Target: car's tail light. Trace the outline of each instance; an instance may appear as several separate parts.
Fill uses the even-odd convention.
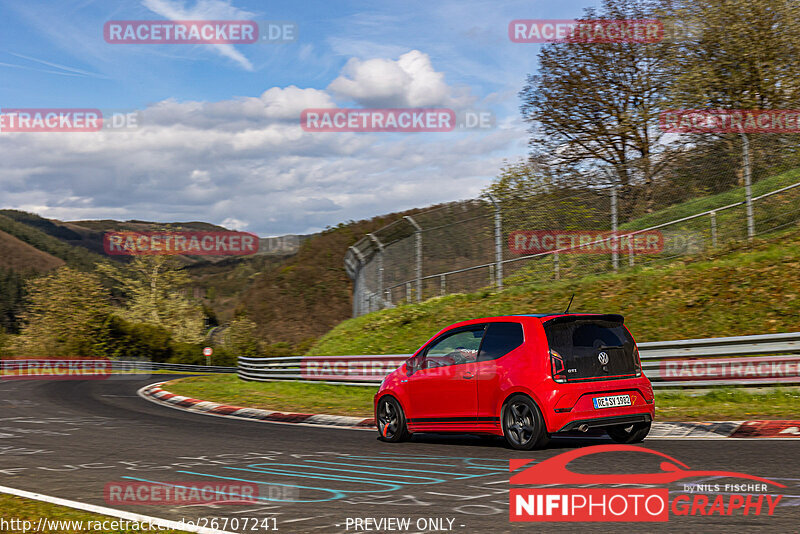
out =
[[[635,376],[637,377],[641,377],[642,375],[642,369],[638,347],[636,347],[634,352],[635,368]]]
[[[562,357],[559,353],[554,350],[550,349],[549,353],[550,353],[552,369],[552,373],[554,381],[560,383],[566,383],[567,381],[565,373],[565,366],[564,361]]]

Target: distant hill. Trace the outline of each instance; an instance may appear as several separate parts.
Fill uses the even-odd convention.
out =
[[[75,247],[68,241],[76,239],[76,233],[58,223],[43,218],[36,215],[14,210],[0,210],[0,230],[19,241],[60,260],[64,263],[81,270],[92,270],[97,261],[101,260],[102,256]],[[22,249],[16,251],[13,246],[17,242],[8,242],[11,247],[8,251],[10,255],[24,258],[30,252]],[[51,268],[59,266],[52,263]],[[6,260],[12,262],[17,260]]]
[[[396,218],[419,211],[414,210],[401,214],[393,214],[362,221],[344,223],[317,234],[260,238],[258,254],[250,256],[179,256],[194,283],[188,290],[189,294],[202,302],[212,325],[228,323],[237,312],[244,312],[257,324],[260,337],[277,351],[300,353],[320,336],[351,315],[351,282],[344,271],[343,258],[348,248],[366,233],[374,231]],[[149,231],[165,229],[207,231],[222,231],[226,228],[203,222],[162,223],[134,220],[129,221],[99,220],[60,221],[21,211],[0,209],[0,267],[28,276],[47,271],[66,264],[81,270],[93,270],[96,263],[105,259],[129,262],[130,256],[105,256],[102,241],[103,233],[110,231]]]
[[[61,259],[42,251],[27,243],[5,232],[0,231],[0,268],[18,272],[28,272],[43,273],[59,267],[65,264],[65,261]]]

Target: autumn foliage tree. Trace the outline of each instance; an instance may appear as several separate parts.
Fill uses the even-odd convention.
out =
[[[105,323],[111,308],[108,299],[107,292],[97,274],[83,272],[67,267],[62,267],[53,273],[31,280],[27,288],[28,306],[22,317],[23,326],[20,335],[13,339],[6,351],[12,355],[44,357],[61,356],[98,356],[97,342],[105,336]]]
[[[125,320],[134,323],[142,323],[164,328],[171,333],[176,341],[187,343],[200,343],[204,337],[204,315],[201,306],[188,298],[180,291],[192,282],[175,259],[168,256],[138,256],[127,266],[119,267],[109,264],[98,264],[98,271],[116,282],[126,299],[122,306],[114,309],[114,313]]]
[[[539,72],[530,76],[521,92],[523,117],[531,126],[531,146],[535,155],[547,157],[551,166],[573,186],[584,186],[611,181],[619,184],[622,207],[632,208],[637,199],[633,198],[633,185],[638,184],[643,192],[644,211],[652,209],[652,183],[666,161],[663,134],[657,127],[657,120],[669,81],[669,73],[665,68],[668,57],[668,46],[664,43],[615,42],[606,43],[576,41],[552,43],[543,46],[538,56]],[[587,9],[581,20],[638,20],[651,19],[658,4],[647,0],[604,0],[600,10]]]

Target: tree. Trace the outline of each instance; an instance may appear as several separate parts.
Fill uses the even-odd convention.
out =
[[[668,56],[666,44],[569,42],[544,45],[539,54],[539,73],[528,76],[527,83],[521,92],[523,118],[531,124],[533,154],[546,155],[560,174],[568,174],[571,185],[583,185],[607,181],[606,174],[598,171],[598,167],[607,167],[620,187],[620,202],[630,210],[634,204],[632,185],[639,182],[644,188],[644,210],[653,210],[652,183],[667,161],[665,146],[661,141],[664,134],[657,127],[657,120],[669,79],[665,66]],[[601,12],[587,9],[582,20],[645,19],[652,18],[657,5],[649,0],[604,0]]]
[[[504,165],[496,180],[485,190],[502,205],[504,233],[519,230],[565,229],[600,229],[609,227],[610,223],[608,194],[596,189],[575,187],[553,175],[548,167],[534,160],[530,159]]]
[[[28,298],[28,308],[22,315],[23,326],[20,335],[10,343],[8,350],[12,355],[45,357],[62,356],[98,356],[96,345],[105,335],[104,325],[110,311],[105,289],[97,275],[78,271],[68,267],[63,267],[52,273],[30,281],[27,288]]]
[[[114,313],[127,321],[134,323],[144,323],[164,328],[170,332],[176,341],[187,343],[200,343],[204,338],[204,316],[201,306],[191,301],[181,293],[181,289],[191,282],[190,277],[182,270],[176,259],[167,256],[155,255],[153,256],[138,256],[125,267],[117,267],[107,263],[98,265],[98,271],[117,282],[127,299],[123,307],[114,309]]]
[[[793,109],[800,105],[800,81],[796,74],[800,68],[800,5],[794,0],[766,0],[755,2],[744,0],[676,0],[665,6],[664,16],[683,23],[688,29],[684,38],[675,43],[671,51],[670,68],[675,74],[667,94],[669,108],[746,110]],[[775,170],[797,162],[797,136],[782,134],[761,134],[745,144],[744,134],[723,133],[686,135],[686,141],[692,145],[721,146],[738,155],[741,145],[752,147],[741,161],[739,176],[741,184],[745,157],[751,160],[756,168]]]
[[[777,109],[800,102],[800,79],[796,76],[800,65],[800,5],[794,0],[762,0],[756,3],[745,0],[675,0],[664,8],[665,17],[684,21],[689,28],[684,39],[676,41],[671,51],[670,68],[675,73],[668,94],[670,104],[677,107],[697,106],[715,109]]]
[[[24,276],[10,269],[0,268],[0,327],[4,330],[11,333],[17,333],[19,326],[19,315],[24,296]]]
[[[262,350],[260,344],[256,335],[257,325],[245,316],[241,314],[234,318],[225,332],[224,345],[227,351],[238,357],[257,357],[262,356]]]

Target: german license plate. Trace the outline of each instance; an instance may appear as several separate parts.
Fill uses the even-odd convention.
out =
[[[631,400],[630,395],[617,395],[615,396],[597,397],[593,398],[594,409],[610,408],[625,406],[631,406]]]

